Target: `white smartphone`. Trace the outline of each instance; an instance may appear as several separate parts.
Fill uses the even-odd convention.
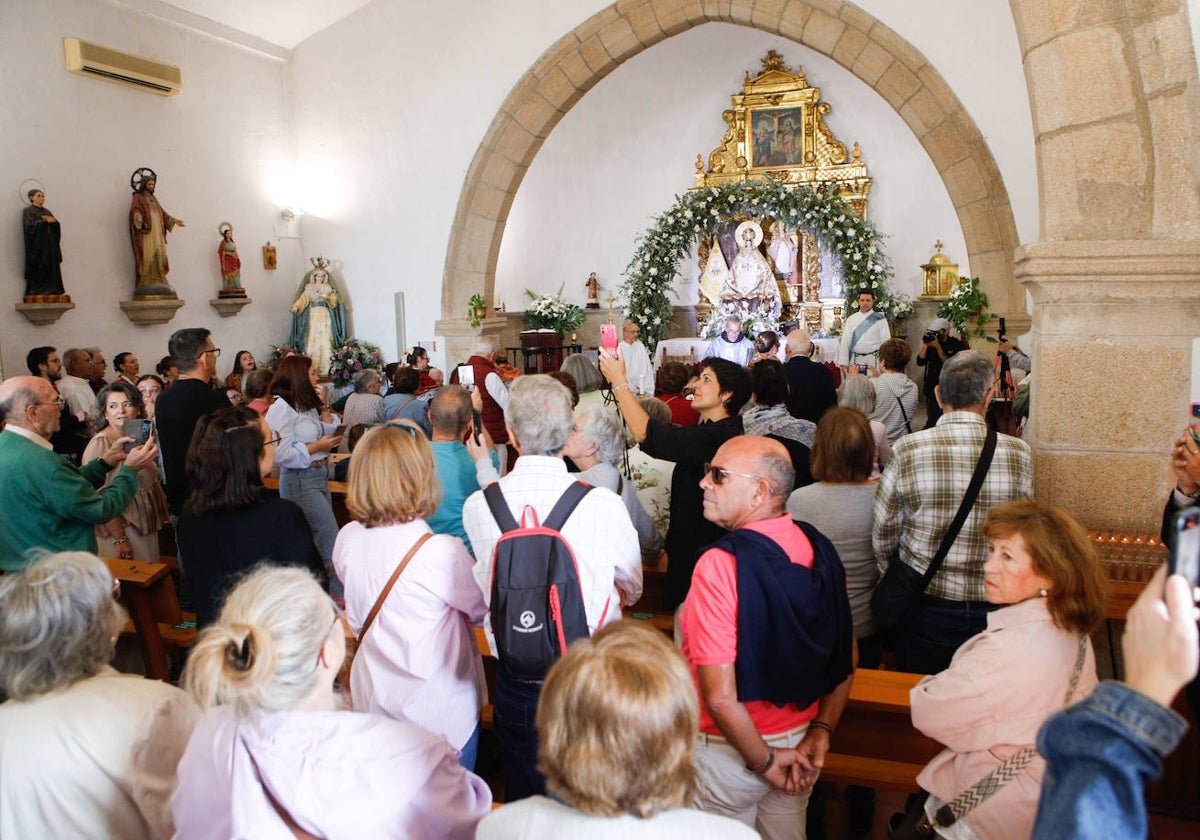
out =
[[[457,368],[459,384],[471,391],[475,388],[474,368],[469,365],[461,365]]]

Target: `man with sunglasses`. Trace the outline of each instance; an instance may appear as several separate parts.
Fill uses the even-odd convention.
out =
[[[704,517],[731,532],[703,552],[694,570],[691,588],[679,615],[683,652],[691,669],[701,703],[700,739],[695,756],[701,810],[737,819],[767,838],[804,838],[806,805],[849,694],[853,671],[853,629],[843,567],[832,544],[814,528],[793,521],[784,508],[795,476],[784,445],[768,438],[748,435],[730,439],[717,450],[702,479]]]
[[[108,521],[127,507],[137,490],[137,469],[155,462],[157,448],[152,440],[126,454],[123,445],[133,439],[124,436],[98,458],[80,468],[53,452],[49,439],[58,430],[64,402],[48,379],[35,376],[12,377],[0,384],[0,415],[6,423],[0,435],[0,473],[5,479],[0,485],[0,568],[7,572],[23,570],[31,561],[30,550],[97,552],[95,526]],[[124,462],[108,485],[103,485],[108,472]]]

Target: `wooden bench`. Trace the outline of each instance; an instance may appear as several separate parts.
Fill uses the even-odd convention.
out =
[[[833,736],[822,779],[844,783],[905,791],[917,791],[916,776],[925,764],[942,750],[942,745],[916,730],[912,725],[909,693],[923,675],[867,669],[857,669],[846,709]]]
[[[171,563],[156,563],[110,558],[102,558],[121,587],[120,601],[129,613],[132,620],[123,632],[137,637],[143,656],[147,676],[153,679],[170,681],[167,647],[184,648],[195,644],[196,627],[177,629],[176,625],[195,620],[195,615],[181,611],[170,572],[172,568]]]

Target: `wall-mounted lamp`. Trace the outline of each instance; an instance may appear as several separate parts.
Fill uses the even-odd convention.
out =
[[[276,226],[275,233],[277,239],[300,239],[298,222],[305,214],[303,210],[298,208],[289,207],[281,211],[282,226]]]

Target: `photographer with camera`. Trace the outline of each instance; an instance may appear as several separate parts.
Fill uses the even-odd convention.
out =
[[[917,354],[917,365],[926,368],[922,391],[926,399],[927,421],[924,428],[929,429],[934,427],[943,413],[935,394],[944,361],[965,348],[962,341],[950,335],[951,322],[941,317],[934,319],[927,331],[923,334],[921,347]]]

